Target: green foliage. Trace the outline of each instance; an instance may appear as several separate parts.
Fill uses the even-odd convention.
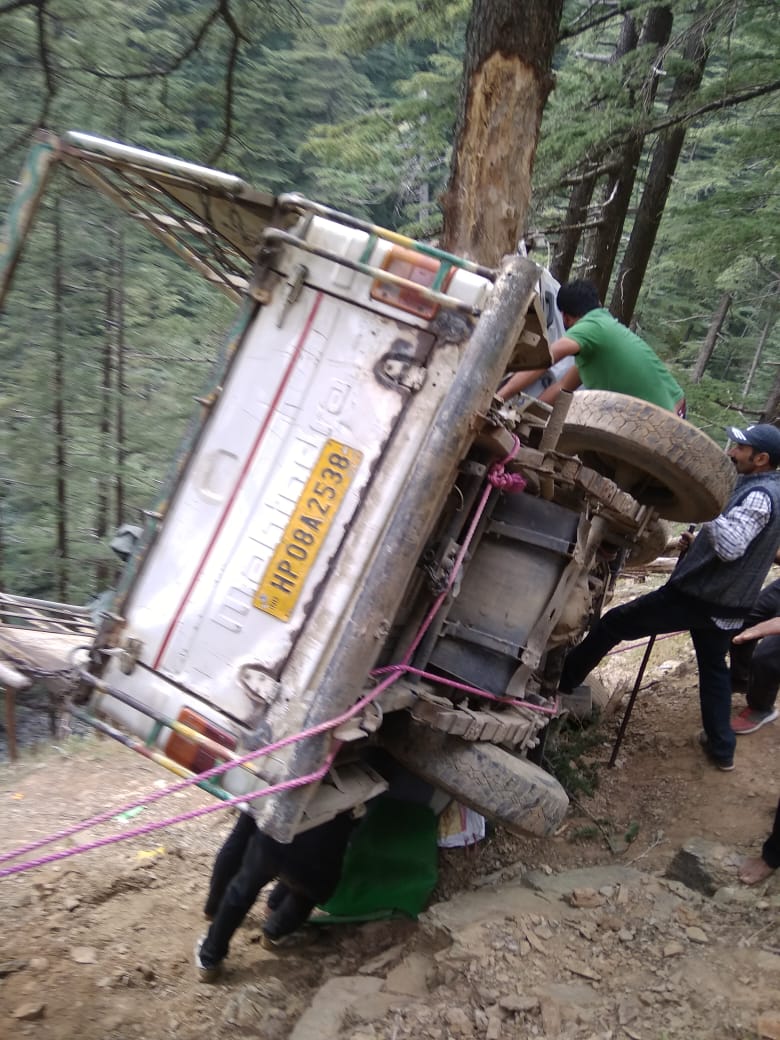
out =
[[[470,2],[466,0],[232,0],[228,8],[192,0],[59,0],[47,6],[44,69],[34,5],[0,14],[0,210],[7,208],[28,134],[41,118],[57,131],[78,128],[206,164],[221,146],[228,116],[234,131],[215,163],[271,191],[297,190],[385,225],[427,238],[440,230],[439,196],[447,181]],[[52,597],[63,567],[74,600],[97,592],[97,564],[115,567],[98,522],[98,501],[108,493],[110,525],[135,520],[156,495],[230,318],[231,307],[199,278],[64,174],[59,174],[64,244],[65,459],[68,560],[54,558],[58,517],[51,373],[58,339],[54,316],[51,207],[45,206],[0,325],[0,536],[3,582],[15,592]],[[719,436],[725,421],[756,415],[770,392],[780,358],[772,334],[746,395],[746,380],[758,340],[777,314],[780,122],[776,91],[738,105],[704,112],[692,120],[636,315],[638,329],[674,368],[697,424]],[[635,50],[614,64],[591,59],[613,51],[624,11],[642,21],[649,0],[613,6],[566,0],[562,43],[555,60],[557,82],[546,109],[535,171],[534,225],[552,229],[562,222],[569,194],[568,173],[601,161],[638,123],[638,103],[649,72],[648,54]],[[648,124],[666,121],[685,34],[700,19],[718,19],[704,81],[693,105],[703,108],[777,79],[780,29],[774,5],[763,0],[673,0],[674,28]],[[127,353],[124,387],[103,384],[103,356],[112,335],[106,296],[117,288],[120,226],[124,229],[124,336]],[[704,379],[694,387],[688,378],[722,292],[735,298]],[[648,136],[633,204],[637,204],[657,134]],[[124,457],[119,465],[118,402],[125,402]],[[560,754],[589,783],[574,751]],[[120,474],[126,495],[121,516],[115,501]],[[110,417],[108,434],[99,429],[104,412]],[[235,64],[227,58],[238,40]]]
[[[590,796],[595,792],[598,783],[599,773],[598,763],[592,757],[595,750],[603,745],[605,735],[598,724],[586,724],[570,715],[550,724],[544,746],[544,767],[557,778],[571,798],[581,793]]]
[[[340,39],[346,49],[354,51],[367,51],[379,44],[391,41],[411,42],[422,39],[444,42],[451,37],[453,30],[459,30],[465,23],[470,11],[470,0],[347,0],[340,31]]]
[[[749,418],[760,414],[777,374],[778,351],[770,334],[764,356],[745,396],[746,378],[763,330],[774,322],[778,293],[778,164],[780,111],[777,89],[734,106],[729,99],[778,80],[780,31],[773,6],[759,0],[742,4],[707,1],[694,7],[673,2],[674,25],[670,45],[658,65],[663,73],[653,108],[646,114],[647,127],[663,126],[682,106],[669,107],[676,77],[688,67],[680,55],[687,33],[697,25],[710,24],[710,52],[701,89],[685,106],[692,111],[713,107],[691,122],[634,318],[638,330],[670,364],[687,393],[690,418],[719,438],[726,421],[739,421],[739,408]],[[560,225],[572,186],[565,182],[570,173],[604,164],[627,131],[639,126],[634,98],[648,63],[639,49],[615,64],[602,64],[581,55],[611,54],[616,43],[619,21],[613,19],[566,41],[559,55],[557,86],[546,108],[536,166],[535,225],[544,228]],[[735,299],[702,382],[693,386],[689,378],[721,295],[728,290]],[[633,205],[638,206],[658,134],[648,135],[640,164]],[[586,222],[597,222],[606,183],[599,181]],[[582,5],[569,3],[564,23],[570,24],[583,12]],[[648,5],[633,8],[639,23]]]
[[[454,54],[435,53],[427,60],[425,68],[395,85],[396,97],[388,103],[346,123],[314,126],[303,153],[316,161],[326,195],[344,208],[421,237],[434,233],[441,223],[436,200],[445,184],[449,166],[448,135],[456,98],[454,89],[462,59]]]

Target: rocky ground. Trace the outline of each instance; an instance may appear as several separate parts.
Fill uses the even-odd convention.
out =
[[[202,929],[200,909],[212,857],[230,824],[222,812],[0,880],[0,1036],[93,1040],[198,1040],[240,1036],[246,1040],[350,1040],[559,1038],[563,1040],[780,1040],[780,876],[750,890],[735,879],[740,856],[756,850],[770,826],[779,791],[780,723],[739,740],[736,771],[722,774],[707,765],[693,739],[699,725],[694,670],[688,640],[678,636],[658,643],[616,769],[607,768],[617,717],[574,736],[558,758],[575,790],[571,813],[558,835],[549,841],[526,841],[498,832],[474,849],[442,851],[439,884],[430,908],[417,920],[309,928],[285,951],[267,951],[260,942],[261,902],[236,938],[223,980],[211,987],[198,982],[192,964],[192,945]],[[109,741],[71,737],[55,746],[25,747],[17,764],[0,766],[0,852],[102,811],[139,800],[169,779],[156,767]],[[210,801],[206,795],[187,791],[130,816],[118,815],[89,837],[110,834]],[[609,690],[626,684],[636,670],[641,647],[613,656],[601,675]],[[589,794],[587,780],[595,774],[599,784]],[[19,710],[23,744],[26,712]]]

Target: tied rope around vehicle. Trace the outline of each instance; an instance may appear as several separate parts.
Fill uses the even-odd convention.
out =
[[[495,488],[514,493],[522,492],[527,484],[521,474],[507,473],[505,467],[517,453],[521,441],[514,435],[513,447],[507,456],[490,467],[483,492],[462,545],[453,564],[446,587],[435,600],[413,642],[400,663],[373,670],[371,678],[383,677],[375,687],[339,716],[279,740],[238,758],[220,764],[125,806],[111,809],[56,833],[0,855],[0,863],[14,859],[141,806],[149,804],[289,745],[336,728],[352,718],[378,697],[402,674],[408,673],[427,678],[471,694],[509,705],[526,707],[541,714],[554,715],[558,712],[557,701],[550,707],[512,698],[500,697],[483,690],[427,673],[411,666],[410,659],[455,582],[491,492]],[[313,773],[179,814],[173,817],[139,826],[119,835],[112,835],[0,870],[0,880],[81,853],[143,835],[229,807],[319,781],[326,775],[341,745],[337,742],[320,768]],[[90,681],[90,674],[82,671],[77,676]]]

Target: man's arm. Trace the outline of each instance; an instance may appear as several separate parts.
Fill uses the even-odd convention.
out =
[[[761,622],[758,624],[744,630],[734,637],[733,642],[737,644],[754,640],[760,639],[766,636],[775,635],[780,635],[780,617],[775,617]]]
[[[540,396],[540,401],[550,404],[554,403],[561,391],[567,391],[572,392],[580,386],[582,381],[576,363],[564,374],[561,379],[547,388]]]
[[[567,337],[561,337],[552,344],[550,348],[550,352],[555,363],[565,357],[575,355],[580,352],[580,344],[571,338]]]
[[[528,371],[521,371],[514,374],[499,390],[495,396],[504,401],[508,400],[517,393],[525,389],[549,370],[545,368]],[[550,346],[550,350],[553,365],[565,357],[577,354],[580,349],[580,345],[568,337],[561,337]],[[539,400],[547,400],[543,394]]]
[[[510,378],[496,393],[496,397],[503,401],[508,400],[516,394],[524,390],[538,379],[542,377],[549,369],[540,369],[516,372]]]
[[[765,491],[756,490],[749,493],[741,503],[702,527],[701,534],[709,538],[718,557],[727,562],[733,561],[743,556],[752,541],[768,523],[771,516],[771,499]]]

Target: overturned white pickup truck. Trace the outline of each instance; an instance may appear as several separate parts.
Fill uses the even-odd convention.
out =
[[[656,555],[660,517],[697,522],[718,514],[731,488],[732,467],[719,447],[696,428],[655,406],[619,395],[582,391],[551,409],[530,398],[502,407],[493,393],[508,368],[537,368],[549,363],[547,333],[560,333],[552,280],[526,257],[513,256],[494,271],[292,195],[269,197],[226,174],[77,132],[37,142],[8,230],[0,274],[7,283],[48,169],[55,161],[87,178],[233,298],[239,309],[226,349],[161,501],[145,514],[145,528],[93,644],[78,699],[99,726],[132,734],[174,771],[201,774],[224,762],[231,765],[202,782],[216,794],[248,796],[260,826],[280,841],[379,794],[386,784],[367,762],[363,749],[377,744],[413,773],[511,829],[545,835],[556,828],[568,806],[556,780],[525,757],[558,709],[555,692],[563,651],[598,613],[609,580],[608,549]]]

